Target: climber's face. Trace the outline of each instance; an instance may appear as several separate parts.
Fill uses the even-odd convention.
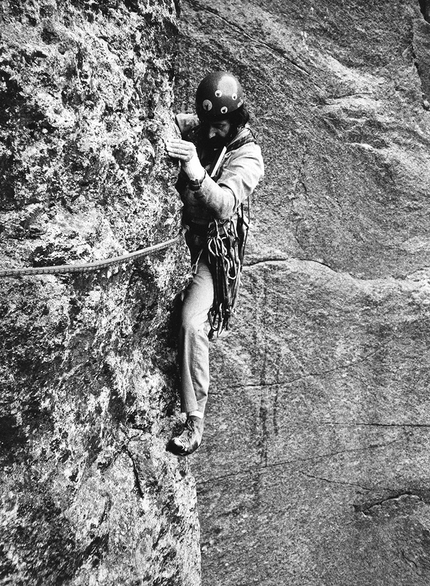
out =
[[[231,123],[227,119],[209,123],[208,134],[208,139],[212,139],[216,137],[218,138],[225,139],[229,135],[231,128]]]

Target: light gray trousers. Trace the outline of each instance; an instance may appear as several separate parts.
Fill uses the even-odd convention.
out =
[[[209,343],[208,334],[209,330],[208,313],[212,305],[214,296],[213,281],[206,259],[202,255],[198,263],[196,272],[191,283],[185,291],[182,308],[181,323],[179,335],[179,354],[181,381],[181,407],[183,412],[188,413],[195,411],[204,412],[208,396],[209,384]]]

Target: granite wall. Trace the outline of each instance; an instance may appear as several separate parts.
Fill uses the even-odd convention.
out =
[[[176,422],[177,392],[175,341],[169,315],[188,270],[183,244],[177,242],[168,249],[135,261],[96,271],[0,279],[0,437],[1,443],[0,582],[10,586],[112,585],[196,586],[200,584],[199,526],[196,511],[195,484],[187,463],[167,454],[164,447]],[[0,269],[84,263],[110,258],[171,239],[178,233],[180,205],[173,186],[178,170],[165,156],[164,139],[173,135],[172,86],[177,35],[177,10],[171,0],[24,0],[4,0],[0,7]]]
[[[165,453],[165,444],[177,419],[177,383],[174,325],[175,296],[187,277],[186,255],[180,242],[160,253],[102,271],[0,279],[1,441],[0,579],[5,585],[101,585],[196,586],[200,584],[196,480],[202,535],[203,585],[287,584],[291,586],[427,586],[430,577],[429,384],[430,227],[427,202],[430,189],[429,1],[238,1],[214,5],[204,0],[165,1],[7,0],[1,4],[0,111],[0,268],[81,263],[112,257],[169,239],[178,232],[179,206],[173,185],[178,169],[166,159],[162,140],[174,133],[173,110],[192,111],[196,83],[208,71],[225,67],[242,79],[266,163],[266,177],[251,203],[253,219],[238,315],[232,332],[211,347],[212,387],[204,443],[197,454],[183,461]]]
[[[292,586],[426,586],[430,579],[430,405],[428,391],[430,380],[430,228],[428,201],[430,182],[429,42],[428,3],[411,0],[368,2],[364,0],[250,1],[211,3],[205,0],[185,0],[180,23],[180,65],[177,78],[177,108],[190,110],[198,78],[211,69],[228,68],[242,80],[266,163],[266,177],[252,201],[252,227],[236,325],[230,335],[212,346],[212,386],[204,445],[191,460],[197,483],[202,536],[203,583],[207,586],[287,585]]]

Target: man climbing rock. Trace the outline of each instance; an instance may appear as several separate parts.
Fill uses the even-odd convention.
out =
[[[194,277],[184,293],[179,338],[179,352],[181,383],[181,407],[187,418],[182,433],[171,439],[167,447],[174,454],[184,456],[191,454],[200,446],[209,386],[209,339],[227,327],[239,280],[243,253],[241,233],[244,229],[243,204],[252,194],[264,172],[261,151],[248,127],[249,114],[244,104],[242,87],[234,76],[225,72],[215,72],[206,76],[198,86],[196,94],[196,115],[178,114],[177,121],[182,138],[167,142],[166,146],[168,155],[181,161],[181,171],[176,187],[183,201],[183,224],[186,229],[186,241],[190,251]]]

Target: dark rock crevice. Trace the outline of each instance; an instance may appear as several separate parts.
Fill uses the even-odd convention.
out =
[[[430,5],[429,0],[420,0],[420,8],[426,22],[417,20],[414,24],[413,45],[413,49],[416,68],[421,81],[423,96],[423,106],[426,110],[430,110],[430,23]]]
[[[354,505],[355,512],[371,517],[371,516],[380,512],[383,507],[387,505],[396,504],[402,505],[409,504],[415,506],[419,503],[429,504],[428,494],[422,493],[418,493],[411,491],[396,491],[395,493],[381,499],[373,501],[362,503],[358,505]]]
[[[323,477],[311,474],[300,469],[300,474],[301,474],[311,479],[331,484],[355,488],[359,488],[361,490],[368,492],[372,490],[372,488],[361,485],[357,483],[350,482],[339,480],[330,479]]]
[[[430,23],[430,1],[428,0],[419,0],[420,9],[423,15],[425,20]]]

